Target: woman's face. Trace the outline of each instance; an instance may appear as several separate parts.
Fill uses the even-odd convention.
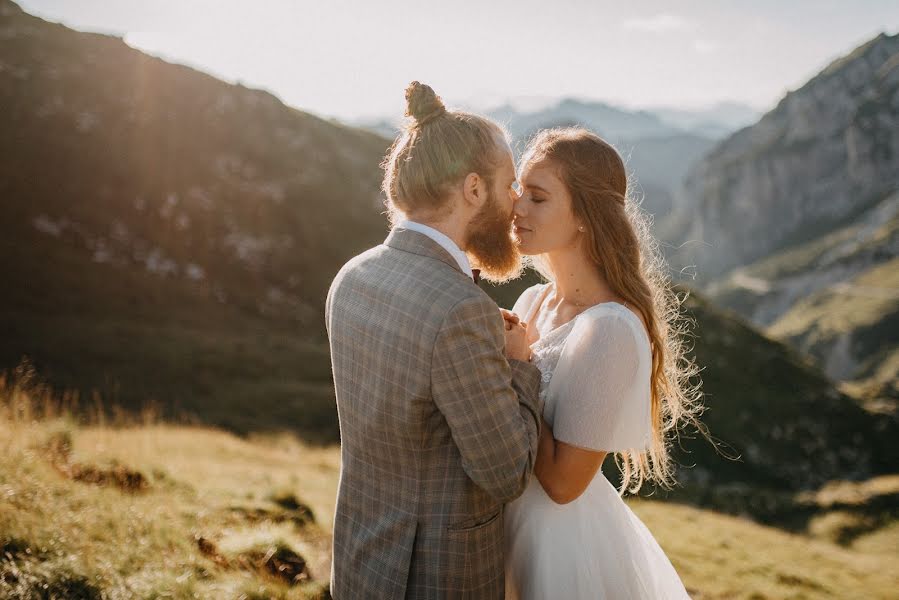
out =
[[[551,252],[555,250],[578,247],[581,234],[578,223],[573,212],[571,195],[559,175],[557,167],[550,161],[526,162],[520,176],[521,196],[514,202],[514,233],[518,240],[521,255],[537,255]]]

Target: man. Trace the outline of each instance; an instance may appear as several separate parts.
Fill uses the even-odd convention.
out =
[[[394,228],[383,244],[350,260],[337,275],[328,294],[326,313],[340,425],[342,466],[335,517],[331,594],[338,600],[354,598],[504,598],[502,506],[524,492],[536,456],[542,407],[538,398],[540,372],[531,363],[523,325],[510,321],[506,327],[497,305],[472,281],[469,253],[492,281],[501,281],[520,273],[520,256],[511,234],[515,173],[507,138],[497,125],[479,116],[447,111],[430,87],[413,82],[406,91],[407,113],[414,121],[394,144],[386,161],[384,186]]]

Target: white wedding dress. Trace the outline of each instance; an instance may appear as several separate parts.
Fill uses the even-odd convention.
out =
[[[534,476],[522,496],[505,507],[506,599],[532,600],[568,599],[649,600],[685,599],[689,597],[676,571],[645,525],[633,514],[600,470],[580,497],[565,505],[553,503]],[[651,357],[649,340],[639,317],[621,304],[610,302],[589,307],[574,319],[541,336],[532,346],[533,360],[542,373],[541,394],[544,401],[544,416],[556,439],[578,447],[609,452],[645,448],[651,441],[650,408],[650,383]],[[547,292],[547,284],[535,286],[524,292],[512,310],[527,322]]]

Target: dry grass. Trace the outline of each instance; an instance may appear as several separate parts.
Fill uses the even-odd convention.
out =
[[[329,539],[339,467],[339,449],[311,447],[287,435],[243,438],[215,429],[159,423],[145,415],[143,422],[112,424],[76,423],[44,387],[6,381],[0,391],[0,555],[0,597],[32,598],[38,586],[57,591],[60,597],[107,598],[322,598],[329,571]],[[852,598],[892,598],[899,587],[899,532],[895,521],[855,539],[851,548],[759,525],[747,520],[680,505],[633,499],[629,503],[655,534],[694,596],[701,599]],[[136,492],[72,479],[57,467],[62,460],[107,470],[115,465],[145,477],[147,486]],[[819,503],[847,504],[894,489],[895,478],[883,478],[863,486],[828,486],[814,498]],[[306,524],[303,503],[313,512],[317,523]],[[838,512],[828,513],[827,519],[839,519]],[[296,575],[298,584],[285,580]],[[305,580],[304,567],[313,580]]]
[[[895,552],[874,553],[846,549],[834,544],[760,525],[747,520],[684,506],[632,500],[630,505],[658,539],[695,599],[732,599],[736,600],[864,598],[874,600],[895,598],[895,590],[899,588],[899,569]],[[897,534],[895,527],[889,536]]]
[[[214,429],[146,422],[116,425],[77,424],[45,388],[6,381],[0,393],[0,521],[0,597],[30,598],[38,587],[57,586],[62,597],[73,595],[119,598],[321,598],[329,573],[329,533],[340,456],[333,448],[313,448],[286,437],[248,441]],[[60,465],[66,462],[101,472],[123,469],[140,475],[146,483],[137,493],[88,479],[71,477]],[[270,565],[295,566],[294,553],[302,557],[313,580],[291,585],[271,569]],[[308,524],[291,505],[306,503],[318,522]],[[200,538],[214,544],[225,561],[217,561],[205,552]],[[63,575],[76,583],[59,582]]]

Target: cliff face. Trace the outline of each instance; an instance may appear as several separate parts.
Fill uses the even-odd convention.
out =
[[[690,172],[676,198],[672,216],[661,224],[660,233],[678,249],[669,256],[676,267],[690,266],[701,286],[716,303],[734,309],[774,336],[786,341],[814,359],[834,380],[861,380],[872,395],[897,398],[899,367],[894,350],[899,333],[896,328],[899,300],[895,287],[899,238],[899,36],[880,35],[832,64],[797,91],[789,94],[755,125],[738,132],[709,152]]]
[[[899,186],[899,36],[880,35],[830,66],[798,90],[787,95],[777,107],[752,126],[739,131],[709,152],[688,174],[684,187],[676,196],[673,214],[663,228],[667,238],[680,242],[689,241],[688,251],[679,258],[682,263],[695,263],[700,279],[706,281],[735,267],[745,265],[791,245],[807,241],[840,226],[881,201]]]

